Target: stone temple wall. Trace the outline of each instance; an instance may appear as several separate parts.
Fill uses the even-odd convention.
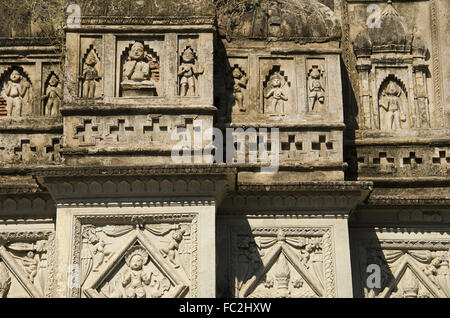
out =
[[[450,4],[447,0],[266,0],[152,0],[54,1],[1,1],[0,38],[0,297],[144,298],[205,297],[345,297],[450,298],[450,62],[445,58],[448,47]]]

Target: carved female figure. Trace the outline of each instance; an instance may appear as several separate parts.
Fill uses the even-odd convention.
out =
[[[143,269],[144,264],[146,264],[148,260],[148,254],[146,250],[139,246],[133,246],[127,253],[125,257],[126,264],[129,268],[125,273],[123,277],[122,285],[125,289],[127,299],[128,298],[146,298],[146,293],[144,284],[149,285],[151,281],[152,274],[147,274]]]
[[[236,106],[237,106],[239,111],[244,112],[245,112],[244,103],[244,99],[243,90],[247,88],[248,79],[238,67],[235,67],[232,72],[233,80],[233,94],[235,105]]]
[[[182,62],[179,68],[178,76],[181,77],[180,82],[180,96],[196,96],[196,86],[195,81],[197,76],[203,73],[203,70],[197,67],[194,52],[192,48],[188,47],[183,53],[181,58]]]
[[[28,92],[31,85],[17,70],[13,70],[11,74],[10,73],[10,78],[4,89],[4,92],[7,97],[7,115],[10,117],[22,117],[22,112],[23,102]]]
[[[282,77],[276,72],[271,78],[269,82],[269,87],[272,87],[269,92],[265,96],[265,98],[268,99],[272,97],[272,101],[269,108],[268,107],[267,113],[280,114],[284,114],[285,111],[284,102],[288,100],[286,93],[284,89],[284,85],[282,85]]]
[[[46,94],[42,96],[42,100],[48,99],[44,107],[44,115],[47,116],[54,117],[59,115],[59,111],[61,104],[62,98],[62,91],[59,85],[59,80],[56,75],[53,74],[50,79],[46,90]]]
[[[87,98],[96,98],[96,91],[97,81],[101,79],[98,72],[96,68],[97,60],[95,55],[92,50],[88,55],[85,62],[85,66],[83,74],[80,78],[83,82],[83,92],[82,97]]]
[[[387,86],[383,93],[379,103],[380,109],[380,128],[384,128],[390,130],[397,129],[401,129],[401,122],[406,122],[406,117],[402,109],[401,101],[400,99],[401,93],[400,89],[394,82],[390,82]]]

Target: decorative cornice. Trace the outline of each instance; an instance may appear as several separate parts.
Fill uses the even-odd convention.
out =
[[[373,185],[371,181],[311,181],[309,182],[303,182],[284,184],[266,184],[243,183],[244,182],[238,183],[238,191],[249,192],[257,191],[255,192],[290,191],[308,191],[312,190],[319,191],[331,191],[329,192],[343,191],[347,192],[350,191],[354,191],[371,190]]]

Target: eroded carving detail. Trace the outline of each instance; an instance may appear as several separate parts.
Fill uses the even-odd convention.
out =
[[[98,82],[101,79],[99,71],[100,67],[100,60],[98,56],[93,48],[91,48],[85,59],[83,65],[82,76],[80,76],[81,86],[81,97],[86,98],[90,98],[90,99],[94,98],[99,97],[99,92],[97,88]]]
[[[54,117],[59,116],[59,113],[63,98],[62,89],[59,79],[56,74],[51,74],[45,89],[45,94],[41,98],[44,102],[44,107],[42,113],[42,115],[49,117]]]
[[[179,92],[180,96],[198,96],[197,83],[199,75],[203,74],[204,70],[197,65],[197,58],[195,52],[189,45],[181,55],[181,63],[179,67],[178,74],[180,78],[180,84]]]
[[[31,102],[32,98],[31,93],[31,83],[26,76],[25,76],[17,69],[12,69],[12,70],[7,81],[4,85],[1,96],[6,99],[7,103],[7,116],[12,117],[22,117],[27,114],[31,113]]]
[[[264,113],[272,115],[281,115],[285,114],[285,103],[288,99],[287,94],[285,89],[287,84],[289,87],[289,85],[285,77],[279,72],[275,72],[274,74],[270,76],[270,80],[267,84],[266,92],[264,98],[268,100],[265,108]]]
[[[235,111],[241,112],[245,112],[246,110],[244,106],[244,93],[243,91],[247,89],[248,78],[247,77],[243,71],[236,65],[235,66],[232,71],[233,83],[233,94]]]
[[[143,43],[136,41],[131,47],[123,65],[123,79],[121,83],[122,92],[123,96],[157,96],[156,82],[159,80],[159,63],[156,55],[149,47],[147,50]]]
[[[308,90],[309,106],[311,111],[321,111],[321,107],[325,101],[325,85],[323,84],[324,78],[324,73],[325,71],[322,65],[313,65],[308,72]]]

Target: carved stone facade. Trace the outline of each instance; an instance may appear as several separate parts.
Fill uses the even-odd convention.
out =
[[[114,0],[105,2],[77,0],[65,5],[22,5],[3,4],[0,34],[0,298],[45,297],[101,298],[247,297],[312,298],[341,297],[450,298],[450,88],[450,61],[444,59],[448,43],[450,3],[445,0],[312,0],[236,1]]]

